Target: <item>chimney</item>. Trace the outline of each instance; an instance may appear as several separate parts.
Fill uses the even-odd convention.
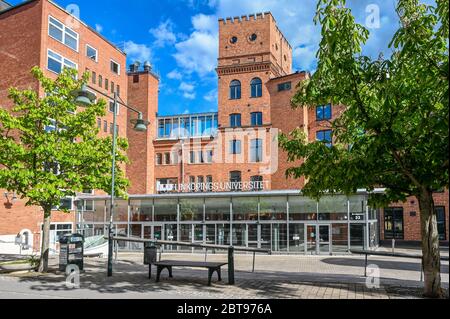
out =
[[[135,62],[129,66],[129,68],[131,73],[137,72],[139,71],[140,63],[141,62],[137,61]]]
[[[152,68],[151,64],[147,61],[144,63],[144,70],[145,72],[149,72],[153,69]]]

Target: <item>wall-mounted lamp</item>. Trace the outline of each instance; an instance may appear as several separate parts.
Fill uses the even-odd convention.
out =
[[[15,192],[5,192],[4,195],[5,199],[6,197],[7,203],[8,204],[12,204],[17,200],[17,196]]]

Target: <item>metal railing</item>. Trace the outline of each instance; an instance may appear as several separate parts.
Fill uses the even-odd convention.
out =
[[[146,239],[123,237],[112,237],[113,241],[135,242],[136,243],[150,244],[161,247],[164,245],[179,246],[184,247],[199,248],[203,248],[206,250],[205,257],[205,261],[206,261],[208,249],[219,250],[226,250],[228,253],[228,276],[229,284],[232,285],[235,283],[234,274],[234,251],[245,252],[249,252],[253,253],[253,259],[252,272],[256,271],[255,270],[255,265],[256,253],[271,254],[271,250],[267,249],[256,248],[242,247],[236,246],[238,247],[223,245],[217,245],[207,244],[193,243],[173,241],[169,241],[150,239]],[[161,248],[160,250],[160,261],[161,259]],[[116,251],[116,257],[117,255],[117,249]]]

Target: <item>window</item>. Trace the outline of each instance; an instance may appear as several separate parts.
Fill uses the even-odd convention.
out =
[[[438,232],[439,236],[439,240],[446,240],[446,224],[445,207],[441,206],[436,206],[435,209],[437,221]]]
[[[156,156],[156,164],[158,165],[162,165],[162,155],[161,153],[157,153]]]
[[[263,189],[263,177],[261,176],[253,176],[250,178],[251,182],[251,190],[254,191],[262,191]]]
[[[98,62],[98,51],[94,48],[89,45],[86,45],[86,56],[92,60],[96,62]]]
[[[255,113],[251,113],[251,125],[254,126],[259,126],[263,125],[263,118],[262,112],[253,112]]]
[[[385,239],[404,239],[403,215],[403,208],[384,208],[384,234]]]
[[[117,95],[120,96],[120,86],[118,85],[117,84],[116,89]]]
[[[116,62],[112,60],[111,59],[110,65],[111,71],[116,74],[120,75],[120,64],[119,64]]]
[[[253,33],[253,34],[249,36],[249,40],[253,42],[256,41],[257,38],[257,34]]]
[[[97,121],[97,125],[100,130],[101,128],[102,122],[100,118],[98,118]]]
[[[170,165],[171,163],[171,158],[170,153],[165,153],[164,156],[164,164],[166,165]]]
[[[230,126],[233,127],[241,127],[241,114],[231,114],[230,117]]]
[[[250,145],[250,161],[253,162],[262,162],[263,153],[262,144],[262,139],[252,139]]]
[[[179,156],[178,151],[174,151],[173,153],[172,151],[171,158],[171,162],[173,165],[181,163],[179,161]]]
[[[204,190],[204,177],[202,176],[198,176],[197,180],[198,186],[198,190],[201,192],[205,191]]]
[[[287,82],[279,84],[278,85],[278,92],[284,91],[288,91],[291,90],[292,85],[291,82]]]
[[[113,134],[113,123],[110,123],[109,128],[110,126],[110,131],[109,129],[110,134]]]
[[[111,93],[114,93],[115,91],[115,84],[112,80],[111,82]]]
[[[108,90],[109,88],[109,80],[107,79],[105,79],[105,87],[104,85],[105,90]]]
[[[241,82],[237,80],[233,80],[230,84],[230,99],[240,99],[241,97]]]
[[[321,106],[317,106],[316,109],[316,119],[317,121],[330,120],[332,117],[332,109],[331,104],[326,104],[328,105]]]
[[[242,189],[241,176],[241,172],[239,171],[231,171],[230,174],[231,190],[233,191],[237,191]]]
[[[104,120],[103,129],[105,133],[108,131],[108,124],[106,120]]]
[[[238,39],[236,36],[234,36],[230,38],[230,43],[233,44],[237,43]]]
[[[58,74],[61,73],[61,72],[63,68],[67,68],[78,69],[77,64],[48,49],[48,62],[47,66],[48,70],[52,71]]]
[[[99,87],[102,87],[103,85],[103,79],[102,75],[99,75],[98,79],[98,83]]]
[[[190,154],[190,164],[195,164],[196,160],[195,152],[193,151],[191,151]]]
[[[109,106],[109,111],[113,113],[114,111],[114,101],[110,101]],[[119,105],[118,103],[117,106],[117,114],[119,114],[119,109],[120,111]]]
[[[206,153],[206,162],[208,163],[212,163],[213,161],[213,150],[207,150]]]
[[[241,141],[239,140],[234,140],[230,141],[230,154],[237,155],[237,154],[241,154]]]
[[[320,141],[326,144],[326,146],[331,147],[332,145],[332,130],[325,130],[323,131],[319,131],[316,133],[316,137],[317,141]]]
[[[95,84],[96,84],[97,78],[96,72],[92,72],[92,83]]]
[[[211,175],[207,175],[209,176],[206,176],[206,190],[207,192],[211,192],[213,188],[212,185],[213,181],[213,177]]]
[[[133,83],[139,83],[139,75],[133,75]]]
[[[78,52],[78,47],[79,35],[75,32],[54,18],[49,15],[49,36],[60,42],[64,44],[70,48]]]
[[[259,78],[254,78],[251,82],[251,97],[253,98],[257,98],[262,96],[262,80]]]
[[[199,164],[200,163],[202,164],[205,163],[205,159],[204,156],[203,151],[198,151]]]

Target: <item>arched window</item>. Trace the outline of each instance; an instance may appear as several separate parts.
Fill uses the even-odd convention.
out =
[[[240,99],[241,97],[241,82],[237,80],[233,80],[230,84],[230,99]]]
[[[262,95],[262,82],[260,78],[254,78],[251,82],[251,97],[254,98],[261,97]]]

